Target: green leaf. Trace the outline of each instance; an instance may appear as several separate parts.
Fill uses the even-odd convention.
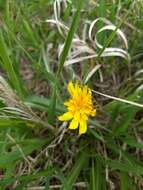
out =
[[[137,175],[143,175],[143,166],[141,166],[138,164],[139,165],[135,164],[137,165],[132,165],[126,162],[127,163],[125,163],[115,160],[108,159],[104,162],[113,170],[119,170],[119,171],[131,173]]]
[[[9,78],[9,79],[13,86],[16,90],[18,94],[22,97],[23,97],[23,95],[20,82],[17,76],[15,71],[11,60],[8,53],[8,47],[7,49],[6,44],[4,40],[2,31],[0,29],[0,57],[2,61],[1,64],[3,68],[6,72]]]
[[[95,160],[94,157],[92,160],[91,173],[90,185],[90,189],[95,190],[102,190],[102,185],[103,181],[102,183],[103,179],[102,172],[102,168],[100,160],[99,160],[97,156]]]
[[[122,172],[121,171],[120,176],[121,190],[130,190],[130,188],[132,185],[131,179],[127,173]]]
[[[84,0],[80,0],[78,1],[77,10],[73,18],[72,23],[70,29],[68,33],[68,35],[66,39],[64,47],[61,55],[58,69],[57,74],[57,78],[58,78],[61,72],[65,62],[67,56],[72,42],[74,35],[74,34],[76,31],[78,24],[78,23],[80,16],[81,9],[84,2]]]
[[[121,138],[123,142],[132,147],[137,147],[135,148],[143,149],[143,143],[139,142],[137,142],[137,141],[134,137],[127,135],[129,136],[124,137],[126,138]]]
[[[33,32],[32,28],[28,22],[28,21],[24,19],[23,22],[25,33],[28,37],[30,41],[31,40],[32,41],[34,46],[37,47],[39,47],[39,43],[36,35],[36,32]]]
[[[0,181],[0,185],[6,187],[4,186],[15,182],[16,181],[22,182],[22,185],[18,186],[18,188],[21,187],[25,187],[30,181],[31,183],[31,181],[44,176],[45,178],[46,176],[49,180],[54,173],[55,173],[56,169],[57,168],[51,167],[49,166],[46,170],[40,171],[35,174],[31,174],[19,176],[14,176],[16,177],[12,176],[11,178],[4,178],[4,179]]]
[[[11,165],[17,161],[23,159],[23,155],[25,155],[25,156],[31,153],[35,150],[37,150],[43,146],[47,141],[38,139],[32,139],[28,141],[24,141],[26,142],[22,145],[24,146],[21,146],[21,149],[23,153],[21,153],[21,151],[17,148],[11,152],[8,152],[0,156],[0,167],[3,168],[7,168],[8,165]]]
[[[30,96],[25,99],[26,104],[27,104],[33,108],[39,109],[40,110],[49,112],[50,106],[50,99],[44,98],[46,97],[41,97],[33,95],[34,96]],[[57,102],[56,107],[56,112],[61,112],[65,111],[65,108]]]
[[[88,158],[84,152],[80,153],[76,159],[75,163],[69,174],[67,175],[66,180],[67,181],[66,186],[68,187],[68,190],[70,190],[74,187],[73,186],[77,179],[80,173],[84,166],[85,162],[89,161],[88,160]],[[63,185],[62,190],[67,190],[67,187],[66,189],[65,185]]]
[[[135,115],[139,109],[134,107],[135,106],[126,106],[121,110],[120,111],[122,112],[120,112],[122,115],[122,117],[119,123],[118,122],[118,126],[116,126],[115,131],[115,132],[117,135],[124,134],[130,125],[135,116]]]
[[[49,106],[48,115],[48,121],[50,124],[54,124],[54,121],[56,113],[56,108],[57,94],[57,86],[55,83],[54,88],[50,102]]]
[[[97,129],[93,130],[95,129],[89,129],[90,133],[97,139],[103,142],[104,142],[104,138],[105,137],[101,136],[101,134],[100,134],[95,131]]]
[[[117,26],[114,31],[110,34],[109,38],[105,41],[105,43],[103,47],[99,52],[97,58],[101,58],[100,57],[104,51],[110,44],[116,35],[117,30],[118,30],[125,21],[127,17],[131,11],[132,10],[132,6],[131,6],[126,13],[123,18],[122,18]],[[104,1],[103,2],[104,4]]]

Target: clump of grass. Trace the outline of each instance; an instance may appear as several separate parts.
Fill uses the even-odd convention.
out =
[[[143,37],[142,12],[143,5],[141,1],[88,1],[72,1],[66,0],[44,1],[46,0],[38,1],[27,0],[23,1],[4,1],[0,2],[1,15],[0,50],[0,64],[1,68],[0,81],[0,181],[0,189],[14,190],[19,189],[37,190],[46,189],[88,189],[92,190],[117,189],[125,190],[130,189],[143,189],[142,178],[143,174],[142,153],[143,146],[142,139],[143,114],[142,109],[143,101],[142,84],[143,80],[142,73],[142,53],[143,47],[141,41]],[[78,80],[82,85],[87,84],[92,90],[94,96],[93,99],[97,112],[97,116],[88,120],[88,129],[86,134],[80,136],[77,131],[72,131],[68,129],[67,122],[59,122],[57,117],[66,111],[63,103],[68,97],[67,88],[67,84],[70,80],[74,81]],[[23,68],[27,68],[26,72]]]

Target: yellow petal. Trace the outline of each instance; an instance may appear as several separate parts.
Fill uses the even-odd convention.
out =
[[[71,112],[67,112],[57,118],[60,120],[61,121],[67,121],[73,118],[73,114]]]
[[[75,90],[72,82],[71,81],[68,83],[68,87],[67,88],[71,96],[72,95],[74,94],[74,90]]]
[[[74,118],[78,121],[80,121],[80,112],[77,111],[74,115]]]
[[[85,120],[81,120],[80,123],[79,129],[79,133],[80,135],[86,133],[87,129],[87,121]]]
[[[64,105],[68,107],[72,106],[72,101],[71,100],[69,101],[64,102]]]
[[[69,101],[65,101],[64,104],[65,106],[69,106],[70,102]]]
[[[77,129],[78,128],[78,124],[79,124],[78,120],[74,119],[73,118],[69,126],[69,129]]]
[[[96,109],[94,109],[91,114],[91,116],[95,116],[96,114]]]

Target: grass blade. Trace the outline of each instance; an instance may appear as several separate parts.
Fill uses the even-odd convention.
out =
[[[124,16],[115,29],[111,34],[107,40],[105,41],[105,45],[103,47],[99,52],[97,58],[100,58],[102,54],[106,48],[107,47],[109,46],[111,42],[114,38],[118,29],[119,29],[124,22],[128,15],[132,9],[132,7],[131,7]]]
[[[91,178],[90,189],[95,190],[101,190],[102,186],[102,177],[101,173],[102,167],[101,169],[101,164],[98,158],[97,157],[95,161],[93,157],[92,161],[91,176]]]
[[[66,58],[68,54],[68,52],[70,48],[74,35],[75,32],[77,28],[79,19],[80,18],[80,14],[83,2],[85,1],[83,0],[79,0],[77,7],[77,10],[73,18],[73,19],[70,29],[68,33],[68,35],[66,39],[64,47],[60,57],[60,61],[57,73],[57,77],[59,77],[60,74],[64,65]]]
[[[74,166],[73,167],[71,171],[67,177],[66,180],[67,178],[67,185],[69,189],[67,190],[71,190],[78,177],[80,173],[83,168],[84,165],[88,158],[86,156],[84,152],[80,154],[77,159]],[[63,185],[62,190],[66,190],[68,189],[64,186]]]
[[[10,81],[11,81],[11,82],[13,86],[16,90],[18,94],[22,97],[23,95],[22,96],[21,86],[15,71],[13,66],[12,63],[12,62],[8,54],[8,51],[3,36],[2,31],[0,31],[0,45],[1,43],[0,48],[0,57],[2,61],[2,63],[1,61],[2,66],[7,73]]]

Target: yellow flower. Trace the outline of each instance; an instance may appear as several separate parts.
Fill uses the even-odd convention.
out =
[[[91,89],[86,86],[80,86],[77,81],[75,85],[74,86],[72,82],[69,82],[67,88],[69,93],[71,97],[69,100],[64,103],[64,104],[67,108],[68,111],[62,115],[57,118],[61,121],[66,121],[71,120],[69,127],[71,129],[77,129],[79,125],[79,134],[83,134],[86,133],[87,129],[87,121],[89,116],[95,116],[96,114],[96,108],[95,110],[93,105],[92,98],[92,94]]]

